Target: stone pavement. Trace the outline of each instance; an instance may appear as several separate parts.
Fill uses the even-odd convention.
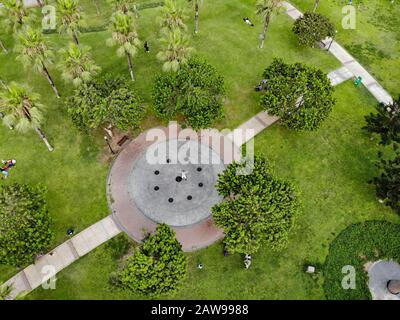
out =
[[[341,83],[350,79],[354,77],[354,74],[348,70],[345,66],[343,66],[338,69],[333,71],[328,74],[328,78],[331,80],[331,84],[334,86],[341,84]]]
[[[9,298],[13,298],[21,293],[29,292],[38,287],[43,283],[47,282],[49,278],[57,273],[78,259],[121,232],[110,215],[79,233],[53,250],[49,253],[38,258],[35,262],[19,272],[5,283],[7,285],[13,285],[13,290]]]
[[[332,44],[329,50],[329,52],[333,54],[355,77],[361,76],[363,80],[363,84],[372,95],[380,102],[385,104],[389,104],[393,103],[393,99],[389,94],[362,65],[355,60],[346,50],[335,41],[333,43],[331,38],[327,38],[322,42],[327,46],[332,42]],[[293,19],[295,20],[302,16],[302,13],[289,3],[285,1],[281,3],[286,9],[286,13]]]
[[[388,289],[387,285],[390,280],[400,280],[400,266],[397,262],[393,261],[380,260],[373,263],[368,269],[369,280],[368,284],[373,300],[400,300],[400,296],[392,294]]]

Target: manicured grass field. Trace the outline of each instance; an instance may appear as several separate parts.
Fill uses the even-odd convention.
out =
[[[364,115],[372,111],[376,102],[366,90],[356,88],[349,82],[339,86],[336,91],[337,104],[331,116],[319,131],[311,133],[295,133],[276,124],[269,128],[255,139],[256,150],[266,155],[272,162],[277,175],[291,180],[301,189],[303,206],[287,249],[277,254],[264,249],[253,258],[253,266],[245,271],[241,256],[223,257],[221,243],[189,255],[189,276],[184,288],[173,297],[180,299],[285,299],[324,299],[321,275],[315,280],[302,271],[304,262],[322,263],[326,256],[329,244],[340,231],[352,223],[372,219],[383,219],[400,223],[399,217],[376,201],[373,187],[366,183],[375,173],[373,162],[376,157],[377,141],[373,140],[360,129],[364,124]],[[0,74],[3,79],[27,83],[40,93],[48,107],[47,121],[43,128],[56,149],[51,155],[35,134],[22,136],[0,126],[0,158],[15,158],[19,161],[8,182],[44,183],[49,189],[49,206],[57,235],[53,246],[65,240],[65,230],[72,225],[79,231],[108,214],[105,197],[105,179],[109,165],[101,161],[103,153],[107,151],[103,144],[101,130],[90,136],[79,133],[72,125],[61,101],[55,99],[45,79],[21,68],[13,54],[6,55],[0,54]],[[273,19],[264,50],[258,50],[258,34],[263,27],[254,13],[254,0],[206,1],[201,9],[200,34],[192,41],[198,55],[204,57],[224,75],[227,89],[225,105],[225,118],[217,124],[217,128],[235,128],[260,110],[258,103],[260,96],[252,89],[260,81],[263,70],[274,57],[281,57],[290,62],[301,61],[317,66],[328,72],[339,67],[339,63],[327,53],[317,49],[299,48],[291,31],[292,20],[283,13]],[[112,290],[108,284],[108,275],[118,267],[111,241],[98,248],[60,273],[56,290],[37,289],[26,298],[33,299],[131,299],[140,297]],[[150,104],[152,80],[162,65],[154,58],[158,50],[157,35],[158,27],[155,21],[160,9],[143,9],[138,25],[141,38],[150,42],[151,54],[141,52],[133,62],[138,77],[135,85],[146,103]],[[81,34],[81,43],[92,46],[94,59],[103,68],[103,72],[127,74],[126,60],[115,57],[115,49],[105,47],[105,39],[110,36],[108,31]],[[102,25],[102,17],[97,17],[91,1],[82,1],[91,21],[97,26]],[[52,34],[46,36],[55,49],[67,45],[68,37]],[[64,98],[72,91],[61,82],[57,70],[51,67]],[[13,268],[0,267],[0,280],[5,280],[17,271]],[[150,112],[143,129],[160,124]],[[253,28],[244,24],[242,20],[246,15],[257,25]],[[201,261],[206,267],[200,271],[195,267]],[[109,11],[104,3],[102,10]],[[10,46],[12,39],[5,42]]]

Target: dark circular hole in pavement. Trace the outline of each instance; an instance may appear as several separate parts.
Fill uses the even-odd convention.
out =
[[[201,172],[202,170],[201,166],[200,168],[199,166],[197,169],[198,172]]]
[[[154,189],[156,191],[158,191],[160,189],[159,186],[155,186]]]
[[[169,159],[167,159],[166,162],[169,163],[172,161]]]
[[[155,171],[154,172],[155,175],[159,175],[160,172],[157,170]]]
[[[190,194],[188,197],[187,195],[187,200],[192,200],[192,196]]]
[[[178,182],[181,182],[182,181],[182,177],[181,176],[177,176],[175,180]]]
[[[203,187],[203,183],[199,183],[198,185],[199,187]]]
[[[190,137],[186,137],[187,142],[189,139],[190,141]]]
[[[172,198],[170,198],[167,200],[171,203],[175,200]]]

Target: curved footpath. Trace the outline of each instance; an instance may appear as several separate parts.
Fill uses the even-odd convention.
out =
[[[121,230],[114,221],[112,216],[109,216],[94,224],[62,244],[49,253],[37,259],[34,264],[27,267],[8,280],[5,284],[14,286],[9,298],[12,299],[22,292],[29,292],[40,286],[43,283],[47,282],[52,275],[42,273],[44,266],[54,266],[55,274],[89,252],[115,236],[121,232]],[[332,42],[329,52],[333,54],[344,66],[328,74],[331,81],[332,85],[337,85],[351,78],[361,76],[363,79],[363,84],[372,95],[380,102],[385,104],[389,104],[393,103],[393,99],[383,87],[341,46],[330,38],[328,38],[323,41],[327,46]],[[255,136],[269,126],[280,119],[277,117],[268,115],[266,112],[261,112],[241,125],[238,129],[253,129],[251,134],[246,136],[242,144],[244,144],[249,141]],[[302,16],[301,12],[288,2],[282,2],[282,5],[286,8],[286,12],[291,18],[296,19]],[[232,138],[231,134],[226,137]]]

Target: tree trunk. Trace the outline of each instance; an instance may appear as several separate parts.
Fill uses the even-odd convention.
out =
[[[44,3],[40,0],[36,0],[39,6],[42,7],[44,6]]]
[[[35,130],[38,134],[47,147],[50,152],[52,152],[54,149],[50,144],[47,139],[44,133],[40,128],[36,128]]]
[[[130,53],[129,54],[126,50],[126,53],[128,64],[130,74],[132,81],[135,81],[135,78],[132,65],[132,59]]]
[[[198,34],[199,30],[199,5],[197,0],[196,0],[195,7],[195,31],[194,29],[195,34]]]
[[[1,39],[0,41],[0,45],[1,49],[5,52],[3,53],[8,53],[8,51],[6,47],[4,45]]]
[[[261,41],[260,42],[260,47],[258,48],[262,49],[264,46],[265,41],[270,21],[270,15],[267,15],[264,23],[264,28]]]
[[[77,46],[78,44],[79,46],[79,41],[77,36],[75,32],[73,34],[73,40]]]
[[[317,9],[319,4],[319,0],[315,0],[313,11],[313,13],[315,13]]]
[[[47,69],[43,64],[43,70],[44,74],[51,86],[53,90],[57,97],[58,98],[60,98],[60,96],[54,82]]]

